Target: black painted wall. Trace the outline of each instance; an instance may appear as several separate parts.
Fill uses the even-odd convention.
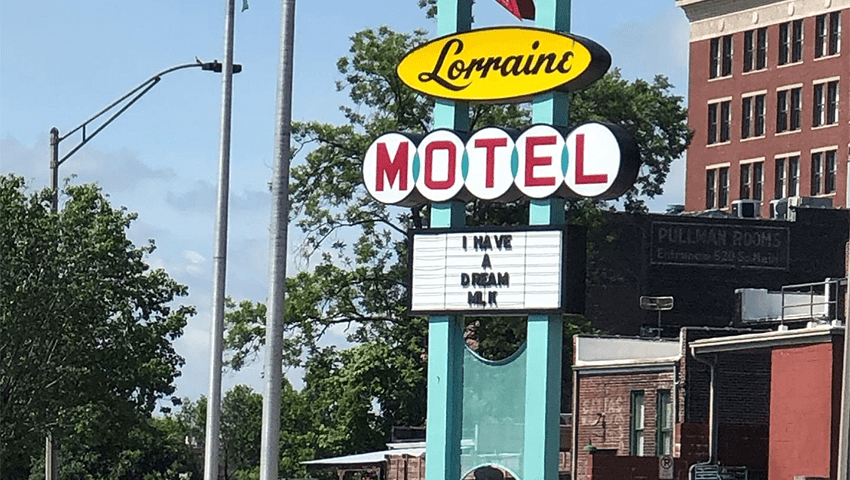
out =
[[[608,213],[602,227],[588,231],[587,285],[586,314],[595,327],[612,334],[639,335],[642,326],[655,326],[658,312],[646,312],[639,308],[639,296],[674,296],[674,309],[661,313],[666,336],[676,336],[680,326],[740,326],[734,291],[738,288],[764,288],[776,292],[784,285],[819,282],[828,277],[836,278],[845,276],[845,247],[850,229],[850,211],[834,209],[801,209],[793,222],[762,219],[720,218],[678,215]]]

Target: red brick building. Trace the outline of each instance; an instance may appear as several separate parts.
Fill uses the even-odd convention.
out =
[[[691,344],[691,354],[696,357],[721,359],[726,355],[744,352],[765,352],[770,356],[769,429],[769,439],[766,459],[768,464],[768,480],[781,480],[801,477],[836,479],[839,447],[839,431],[844,333],[844,327],[826,324],[800,329],[715,338],[696,341]],[[745,385],[737,385],[737,390],[745,394],[749,390]],[[723,444],[724,433],[721,429],[719,444]],[[742,403],[747,404],[753,400],[749,398],[742,398]],[[723,422],[724,413],[721,408],[718,417]]]
[[[691,468],[746,473],[749,480],[787,480],[799,476],[836,479],[836,472],[844,326],[817,322],[802,328],[749,333],[733,329],[682,327],[679,340],[591,336],[577,336],[574,340],[574,479],[612,480],[626,478],[660,479],[660,456],[670,455],[673,479],[687,479]]]
[[[811,202],[839,207],[848,206],[848,149],[850,141],[850,37],[846,31],[850,23],[850,0],[675,0],[690,21],[689,122],[695,134],[687,153],[686,211],[730,210],[754,203],[762,218],[771,216],[771,203],[779,204],[782,198],[794,206]]]

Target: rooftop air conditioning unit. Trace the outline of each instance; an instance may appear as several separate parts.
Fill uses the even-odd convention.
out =
[[[816,208],[829,209],[833,208],[832,199],[833,198],[827,197],[792,196],[794,197],[788,197],[788,211],[786,215],[787,219],[791,221],[794,221],[796,217],[795,212],[796,208]]]
[[[832,197],[820,197],[798,196],[788,197],[788,206],[811,208],[832,208]]]
[[[760,217],[761,202],[758,200],[748,199],[734,200],[731,205],[732,209],[732,215],[741,218],[756,218]]]
[[[771,218],[781,220],[787,219],[789,201],[788,198],[782,198],[770,201],[771,209]]]

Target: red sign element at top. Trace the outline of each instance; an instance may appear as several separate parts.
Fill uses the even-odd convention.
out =
[[[535,17],[535,6],[532,0],[495,0],[504,7],[520,20],[525,19],[533,20]]]

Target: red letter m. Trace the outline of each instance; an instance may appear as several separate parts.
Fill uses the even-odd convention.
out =
[[[376,191],[384,191],[384,181],[385,175],[390,187],[398,180],[398,188],[402,191],[407,190],[408,148],[408,143],[404,143],[400,143],[394,157],[391,159],[385,143],[379,143],[377,147],[376,178]]]

